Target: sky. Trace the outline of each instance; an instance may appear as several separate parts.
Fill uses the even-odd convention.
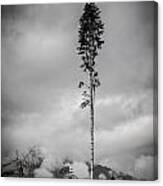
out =
[[[39,145],[49,154],[56,159],[59,158],[70,157],[75,161],[80,163],[90,159],[90,122],[89,109],[81,110],[79,106],[82,98],[81,91],[78,87],[78,83],[86,77],[79,67],[81,63],[81,59],[77,54],[79,19],[83,11],[84,4],[80,3],[73,4],[68,4],[21,5],[10,5],[2,6],[2,50],[2,123],[2,157],[6,157],[16,149],[22,150],[33,145]],[[105,25],[103,38],[105,42],[96,60],[101,84],[97,91],[95,110],[95,158],[96,162],[123,171],[140,178],[153,179],[153,164],[155,156],[154,148],[153,125],[153,44],[154,40],[153,35],[153,25],[154,27],[153,14],[154,6],[153,2],[147,2],[131,3],[96,3],[101,10],[101,18]]]

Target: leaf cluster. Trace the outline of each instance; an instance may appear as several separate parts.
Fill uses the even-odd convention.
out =
[[[88,91],[92,87],[94,91],[96,87],[100,86],[100,82],[98,77],[98,73],[95,68],[95,58],[98,54],[99,49],[101,49],[104,42],[102,39],[102,36],[104,32],[104,25],[101,20],[100,18],[100,14],[101,12],[95,3],[86,3],[84,9],[84,11],[79,21],[79,38],[78,43],[79,41],[79,47],[77,48],[78,52],[78,55],[80,55],[83,63],[80,66],[84,72],[88,72],[90,75],[90,86],[89,86],[85,83],[81,81],[78,87],[81,88],[87,88]],[[84,90],[82,95],[83,97],[83,101],[81,104],[81,108],[85,108],[88,105],[90,105],[90,94],[86,91]]]
[[[84,12],[80,19],[79,24],[80,24],[79,31],[79,38],[78,43],[79,41],[79,47],[77,48],[78,52],[78,54],[82,56],[83,63],[82,68],[85,67],[85,71],[86,70],[92,71],[91,66],[92,68],[95,64],[94,58],[98,55],[98,50],[102,48],[102,45],[104,42],[101,37],[104,32],[104,25],[101,20],[100,18],[100,14],[101,12],[97,6],[96,7],[95,3],[86,3],[85,7],[84,8]]]

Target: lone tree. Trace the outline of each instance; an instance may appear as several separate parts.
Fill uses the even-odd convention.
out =
[[[78,52],[78,55],[80,55],[82,60],[82,65],[81,63],[80,67],[88,76],[88,82],[79,81],[79,88],[84,88],[82,95],[83,97],[83,102],[81,103],[81,107],[82,109],[88,106],[90,106],[90,111],[91,125],[90,129],[91,137],[91,158],[90,175],[92,180],[94,177],[93,170],[94,172],[94,124],[95,126],[94,119],[94,112],[95,92],[96,88],[100,86],[100,82],[98,77],[98,73],[96,70],[96,64],[95,59],[98,54],[99,49],[101,49],[104,42],[101,37],[103,35],[104,31],[104,25],[101,20],[100,18],[100,14],[101,12],[95,3],[86,3],[84,9],[84,11],[80,19],[79,24],[80,24],[79,31],[79,47],[77,48]]]

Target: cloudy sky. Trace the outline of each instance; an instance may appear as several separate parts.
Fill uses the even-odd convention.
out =
[[[81,93],[78,87],[78,83],[84,76],[79,67],[81,62],[76,50],[78,43],[78,25],[79,19],[82,13],[84,4],[76,4],[23,5],[18,5],[2,6],[2,156],[4,157],[16,149],[23,149],[33,145],[38,145],[44,148],[50,154],[54,157],[59,158],[69,157],[78,162],[83,162],[90,159],[89,111],[87,109],[83,111],[79,107],[81,100]],[[101,84],[97,92],[96,105],[96,162],[113,167],[114,169],[124,171],[141,178],[153,179],[153,161],[154,157],[153,140],[153,10],[154,6],[153,2],[139,3],[99,3],[98,7],[102,10],[101,17],[105,25],[105,30],[104,37],[105,43],[97,58],[98,68]]]

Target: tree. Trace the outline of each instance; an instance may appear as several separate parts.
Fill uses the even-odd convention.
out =
[[[44,157],[41,151],[38,147],[34,146],[32,147],[31,147],[25,152],[24,153],[20,152],[17,149],[16,151],[11,157],[5,158],[7,159],[7,163],[3,163],[2,166],[2,176],[6,177],[10,176],[11,177],[34,177],[34,171],[39,168],[40,168],[42,163],[44,159]]]
[[[77,48],[78,52],[78,55],[80,55],[82,60],[82,64],[80,66],[84,72],[88,74],[88,83],[86,82],[81,81],[79,84],[79,88],[84,88],[84,90],[82,94],[83,98],[83,102],[81,104],[81,108],[86,108],[84,107],[90,106],[90,110],[91,126],[90,130],[91,136],[91,162],[90,175],[92,180],[94,178],[93,174],[94,168],[94,112],[95,92],[96,88],[100,86],[100,82],[99,80],[98,73],[96,70],[96,64],[95,59],[98,54],[99,49],[101,49],[104,42],[102,39],[102,36],[104,32],[104,25],[101,20],[100,18],[100,14],[101,12],[95,3],[86,3],[84,9],[84,11],[79,21],[80,26],[79,27],[79,47]]]

